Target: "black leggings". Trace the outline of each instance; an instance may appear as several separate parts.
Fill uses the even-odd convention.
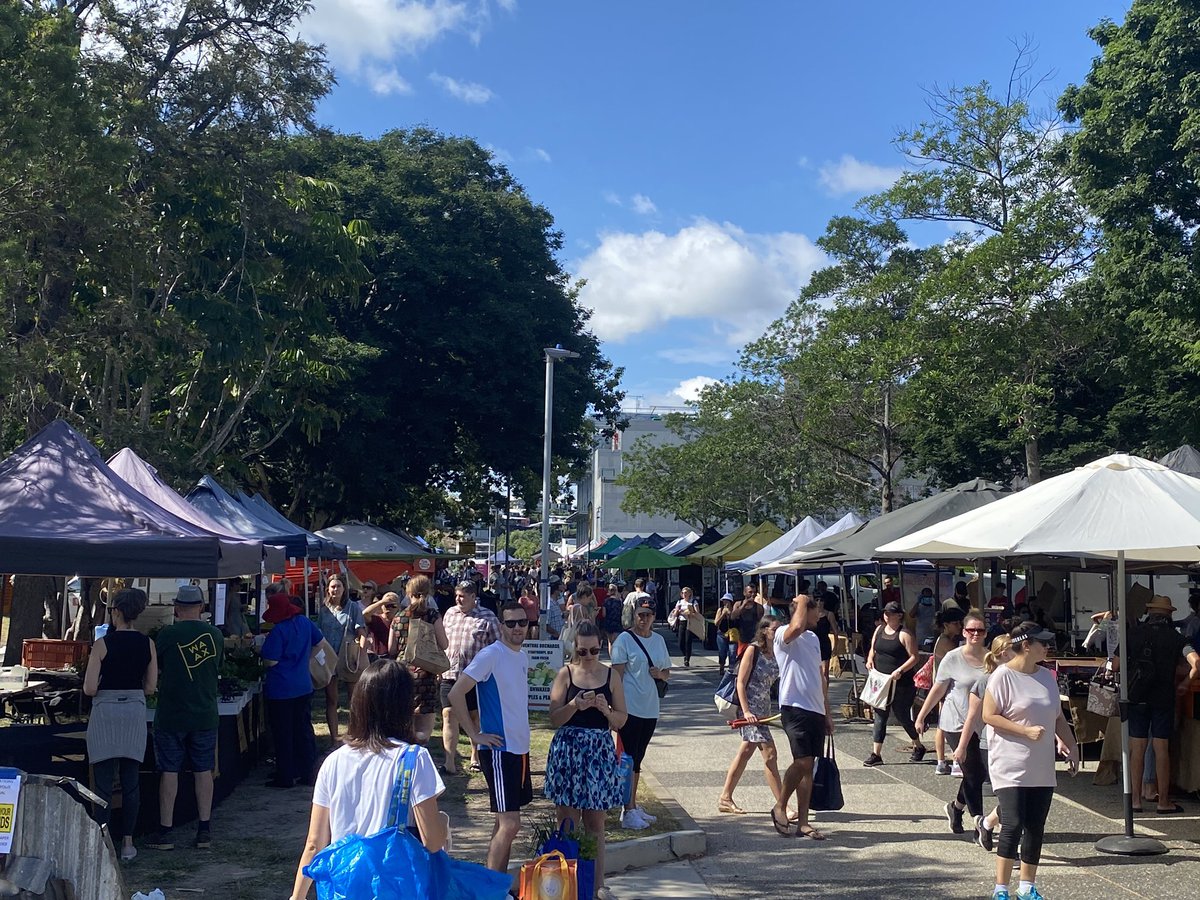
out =
[[[994,793],[999,803],[1000,817],[1003,826],[996,847],[997,855],[1004,859],[1016,859],[1019,844],[1021,864],[1039,865],[1044,836],[1045,826],[1054,793],[1054,787],[1016,787],[996,789]]]
[[[687,626],[686,620],[681,619],[678,625],[678,639],[681,653],[685,662],[690,662],[692,654],[694,636]]]
[[[94,780],[97,794],[106,802],[111,801],[114,780],[119,773],[122,796],[120,836],[133,835],[138,821],[140,801],[140,762],[134,758],[109,758],[93,764]],[[101,825],[109,823],[110,808],[96,807],[96,819]]]
[[[891,701],[888,708],[882,710],[876,709],[873,713],[873,739],[875,743],[883,743],[890,714],[894,713],[897,720],[908,736],[915,742],[920,742],[920,737],[914,725],[912,711],[916,690],[911,674],[896,680]]]
[[[982,787],[986,772],[979,746],[979,736],[976,732],[969,740],[961,767],[962,777],[956,801],[966,807],[972,817],[983,815]],[[961,739],[961,732],[945,732],[946,743],[953,750],[957,749]]]

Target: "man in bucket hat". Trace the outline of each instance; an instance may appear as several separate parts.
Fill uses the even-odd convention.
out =
[[[1129,710],[1128,715],[1132,773],[1132,803],[1135,811],[1140,812],[1142,807],[1142,778],[1137,775],[1143,771],[1147,746],[1151,742],[1155,754],[1157,789],[1157,812],[1161,815],[1183,812],[1183,808],[1170,800],[1170,773],[1169,744],[1174,730],[1177,693],[1187,692],[1187,680],[1176,686],[1177,667],[1184,658],[1190,665],[1189,679],[1200,678],[1200,656],[1192,646],[1173,626],[1172,617],[1175,609],[1168,597],[1156,595],[1146,604],[1146,621],[1129,627],[1128,648],[1121,646],[1119,654],[1125,670],[1122,677],[1128,679]]]
[[[181,585],[174,600],[175,623],[161,630],[156,642],[160,671],[153,735],[156,758],[160,774],[159,814],[160,828],[145,845],[151,849],[174,850],[175,842],[171,834],[179,775],[185,763],[191,760],[199,818],[195,846],[204,849],[211,846],[210,824],[219,719],[218,708],[218,673],[222,662],[224,637],[216,628],[200,619],[205,601],[205,592],[196,585]]]

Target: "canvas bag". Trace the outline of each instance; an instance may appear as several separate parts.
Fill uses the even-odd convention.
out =
[[[340,680],[350,683],[356,683],[369,662],[367,651],[357,643],[355,633],[348,622],[344,629],[341,649],[337,658],[337,676]]]
[[[436,630],[431,623],[421,618],[410,618],[408,636],[403,657],[403,662],[435,675],[441,675],[450,668],[450,662],[446,654],[437,644]]]
[[[523,865],[520,872],[519,893],[520,900],[578,900],[578,893],[576,869],[578,861],[566,859],[561,852],[553,851]]]
[[[320,642],[313,647],[310,655],[309,666],[310,676],[314,690],[323,690],[337,674],[338,656],[328,641],[323,638]]]
[[[1088,686],[1087,711],[1107,718],[1118,715],[1119,709],[1118,692],[1111,666],[1111,659],[1103,667],[1098,669]]]
[[[810,802],[810,809],[818,811],[836,811],[844,808],[844,800],[839,770],[836,761],[836,754],[832,734],[827,739],[823,754],[815,762]]]
[[[876,709],[886,709],[890,704],[894,682],[889,674],[885,674],[873,669],[868,672],[865,683],[860,694],[860,698],[863,703]]]

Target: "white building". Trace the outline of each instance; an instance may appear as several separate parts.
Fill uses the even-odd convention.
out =
[[[579,540],[581,545],[592,539],[616,534],[626,537],[656,533],[665,536],[680,536],[692,530],[691,526],[668,515],[628,514],[620,508],[627,489],[616,482],[623,469],[623,454],[642,438],[647,438],[656,445],[681,443],[681,439],[666,427],[665,419],[666,413],[687,411],[681,408],[654,408],[650,410],[626,411],[621,414],[629,420],[626,428],[593,450],[585,479],[576,484],[577,514],[581,518]]]

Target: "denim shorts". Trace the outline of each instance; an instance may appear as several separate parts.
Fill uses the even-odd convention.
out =
[[[192,771],[197,772],[213,771],[215,767],[218,731],[216,729],[190,732],[175,732],[162,730],[155,728],[153,733],[157,766],[159,771],[177,773],[183,770],[185,758],[190,759]]]

